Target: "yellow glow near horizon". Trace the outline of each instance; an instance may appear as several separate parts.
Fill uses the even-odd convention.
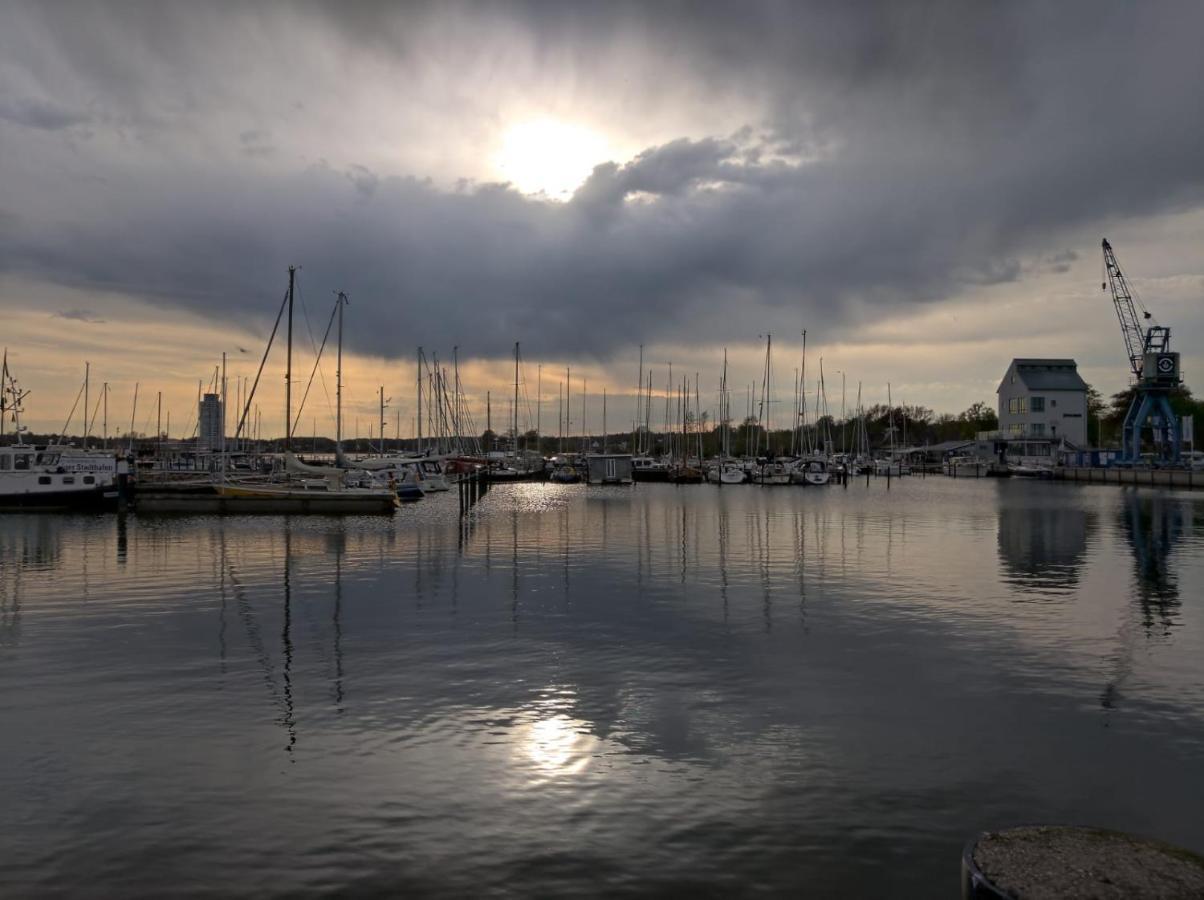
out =
[[[610,155],[607,140],[600,134],[577,124],[551,119],[537,119],[513,125],[502,136],[500,148],[493,161],[498,172],[518,190],[527,194],[541,194],[554,199],[567,199],[586,179],[596,165],[606,161]]]

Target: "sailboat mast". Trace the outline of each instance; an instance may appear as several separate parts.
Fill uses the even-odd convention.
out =
[[[643,375],[643,357],[644,345],[641,343],[639,347],[639,375],[637,383],[636,412],[633,422],[638,423],[641,417],[642,407]],[[643,455],[642,443],[644,435],[640,435],[640,442],[634,448],[637,455]]]
[[[519,390],[519,342],[515,342],[515,373],[514,390],[513,413],[513,453],[516,459],[518,455],[518,412]]]
[[[343,332],[343,307],[347,300],[346,294],[340,290],[337,295],[338,311],[338,332],[336,370],[336,452],[341,448],[342,420],[342,354]]]
[[[418,454],[422,455],[423,443],[422,429],[423,425],[422,415],[423,409],[423,375],[422,371],[423,349],[419,345],[417,356],[417,425],[416,429],[417,449]]]
[[[292,423],[291,410],[291,374],[294,300],[295,266],[289,266],[287,337],[286,372],[285,377],[286,408],[285,423],[285,452],[291,452]]]
[[[453,438],[449,444],[449,450],[457,453],[461,452],[461,385],[458,364],[458,345],[453,345],[453,374],[452,381],[453,393],[451,410]]]

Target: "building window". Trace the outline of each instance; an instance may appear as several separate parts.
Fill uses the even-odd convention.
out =
[[[1078,413],[1063,413],[1063,418],[1082,418],[1082,414]]]
[[[1015,435],[1019,435],[1023,433],[1023,425],[1018,423],[1013,423],[1008,426],[1008,433]]]
[[[1016,397],[1009,400],[1009,414],[1026,414],[1028,411],[1028,397]]]
[[[1036,413],[1045,411],[1045,397],[1037,397],[1033,396],[1030,401],[1030,408],[1032,412]]]
[[[1044,436],[1045,430],[1045,425],[1042,423],[1034,423],[1031,427],[1031,435],[1034,436],[1040,437]]]
[[[1051,398],[1050,403],[1051,408],[1056,408],[1057,404],[1056,399],[1052,399]]]

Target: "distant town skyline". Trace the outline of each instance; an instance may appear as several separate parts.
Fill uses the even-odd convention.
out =
[[[1110,299],[1101,289],[1099,240],[1107,235],[1156,319],[1170,326],[1188,384],[1204,388],[1204,260],[1204,122],[1195,112],[1204,63],[1195,45],[1204,14],[1196,4],[1013,4],[997,6],[754,4],[301,4],[7,4],[0,12],[0,302],[10,363],[30,394],[24,421],[36,432],[61,428],[90,361],[94,386],[110,382],[110,430],[127,429],[134,383],[140,384],[140,412],[161,390],[175,429],[196,418],[196,391],[227,351],[231,378],[254,375],[292,264],[301,268],[294,379],[304,387],[336,290],[347,290],[346,417],[371,419],[382,383],[404,435],[413,429],[415,348],[449,361],[458,346],[465,389],[480,410],[488,390],[504,419],[514,341],[521,341],[530,397],[544,363],[543,431],[555,428],[557,387],[566,365],[589,387],[588,417],[600,426],[602,389],[612,397],[613,430],[631,418],[640,344],[659,391],[669,373],[700,373],[703,407],[714,413],[724,348],[733,392],[761,379],[765,334],[774,334],[775,420],[786,418],[806,328],[810,393],[823,356],[830,408],[862,386],[866,404],[895,400],[952,413],[988,401],[1012,357],[1074,357],[1084,378],[1106,395],[1126,386],[1127,366]],[[333,357],[329,356],[298,431],[333,434]],[[265,434],[283,431],[282,355],[273,354],[259,387]]]

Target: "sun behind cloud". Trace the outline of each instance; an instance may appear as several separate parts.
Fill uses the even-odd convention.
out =
[[[567,200],[589,175],[595,166],[608,160],[614,153],[603,134],[578,124],[550,118],[542,118],[518,123],[509,127],[502,135],[499,148],[493,159],[494,167],[503,179],[525,194],[542,195],[552,199]]]

